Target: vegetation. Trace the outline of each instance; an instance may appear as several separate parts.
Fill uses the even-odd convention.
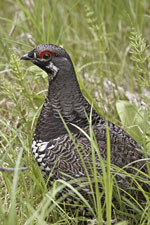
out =
[[[78,211],[71,215],[67,210],[58,203],[60,199],[56,199],[55,195],[66,186],[74,191],[82,201],[91,211],[98,224],[102,224],[104,219],[110,225],[112,219],[116,225],[130,225],[134,224],[145,225],[150,225],[150,191],[149,176],[143,173],[143,178],[127,174],[135,185],[135,196],[130,195],[130,189],[133,189],[132,183],[125,197],[120,194],[119,188],[115,182],[115,177],[111,175],[110,164],[109,132],[107,135],[108,143],[108,153],[107,166],[101,161],[103,174],[102,181],[104,189],[103,193],[99,193],[96,184],[95,213],[86,201],[72,185],[61,180],[55,182],[52,187],[47,187],[42,175],[31,153],[31,144],[34,127],[45,97],[47,88],[47,75],[35,66],[20,61],[21,56],[31,50],[37,45],[43,43],[51,43],[62,45],[69,53],[76,67],[80,86],[84,94],[102,116],[121,126],[145,148],[146,156],[149,157],[150,139],[150,91],[149,71],[150,59],[149,49],[150,37],[149,32],[150,2],[145,0],[94,0],[67,0],[63,1],[51,0],[36,1],[32,0],[23,1],[19,0],[0,0],[0,31],[1,35],[0,42],[1,51],[0,62],[0,135],[0,167],[16,168],[15,172],[1,172],[0,177],[0,224],[8,225],[57,224],[79,224]],[[94,136],[90,127],[90,137],[92,149],[98,150]],[[119,205],[119,209],[112,203],[112,193],[113,189],[117,190],[115,194]],[[148,192],[144,190],[139,181],[141,178],[148,188]],[[144,199],[142,203],[137,196],[138,189],[142,194]],[[97,185],[96,169],[94,166],[93,171],[94,180]],[[105,193],[106,199],[103,206],[100,200]],[[27,166],[29,170],[21,171],[16,169]],[[89,218],[81,218],[85,221]]]

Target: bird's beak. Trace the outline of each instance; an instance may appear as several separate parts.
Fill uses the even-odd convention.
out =
[[[24,60],[31,60],[31,57],[29,57],[28,53],[24,55],[19,59]]]

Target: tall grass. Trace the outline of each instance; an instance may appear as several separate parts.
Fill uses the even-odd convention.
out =
[[[99,113],[116,124],[123,126],[132,137],[142,144],[144,148],[149,150],[150,107],[149,90],[149,45],[150,41],[149,34],[150,2],[145,0],[132,0],[113,1],[109,0],[81,1],[77,0],[55,1],[42,0],[42,1],[0,0],[0,32],[1,36],[0,41],[0,68],[0,110],[0,167],[6,167],[15,168],[14,173],[2,172],[0,176],[0,224],[77,224],[79,219],[78,211],[70,215],[65,207],[60,204],[66,196],[58,199],[54,197],[66,187],[76,193],[82,204],[91,207],[83,196],[70,183],[60,180],[48,188],[40,171],[31,153],[32,134],[47,90],[47,75],[36,67],[30,64],[20,62],[19,57],[26,53],[38,44],[43,43],[52,43],[62,45],[69,53],[76,68],[79,83],[83,93]],[[98,179],[96,166],[92,167],[96,195],[93,195],[94,208],[89,209],[93,212],[93,217],[101,224],[104,219],[109,225],[113,219],[115,224],[135,224],[146,225],[150,224],[150,193],[148,188],[146,192],[140,184],[141,179],[149,189],[149,175],[145,175],[142,177],[129,175],[115,167],[113,175],[110,166],[110,152],[109,133],[107,133],[108,145],[107,149],[108,155],[106,166],[99,154],[102,167],[102,176]],[[134,189],[134,197],[129,192],[122,196],[114,176],[124,174],[132,179],[129,189]],[[94,153],[99,152],[89,119],[90,133],[88,137],[91,143],[93,163],[95,159]],[[142,204],[137,195],[139,189],[146,200]],[[112,193],[118,201],[119,209],[115,206],[112,200]],[[103,193],[99,192],[98,185],[100,181],[103,186]],[[18,171],[19,167],[28,167],[28,171]],[[104,205],[99,201],[106,195]],[[89,177],[88,181],[92,191],[92,181]],[[146,158],[150,157],[147,150]],[[82,218],[83,222],[89,219]],[[132,181],[135,185],[133,188]]]

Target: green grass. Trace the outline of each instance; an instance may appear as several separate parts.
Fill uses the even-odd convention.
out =
[[[19,60],[21,56],[34,48],[39,43],[52,43],[62,45],[70,55],[74,63],[81,89],[84,94],[94,106],[97,111],[106,118],[121,126],[148,151],[150,147],[150,98],[149,65],[150,61],[149,46],[150,40],[149,36],[150,1],[142,0],[106,0],[88,0],[42,1],[0,0],[0,32],[1,36],[0,41],[0,123],[0,167],[8,167],[13,168],[28,167],[28,171],[2,172],[0,176],[0,223],[5,225],[28,224],[78,224],[78,211],[70,215],[65,207],[60,207],[59,201],[64,199],[55,199],[56,194],[66,186],[77,194],[83,204],[90,208],[87,201],[71,184],[61,180],[54,183],[52,187],[48,188],[34,159],[31,152],[32,135],[47,89],[47,75],[35,66],[28,63],[24,63]],[[135,185],[135,192],[134,196],[129,193],[122,196],[115,180],[115,175],[125,173],[125,171],[114,168],[115,174],[110,174],[110,152],[109,133],[107,133],[108,146],[107,150],[108,154],[106,165],[99,155],[102,167],[102,176],[98,180],[96,166],[92,167],[96,195],[92,194],[95,210],[90,209],[100,225],[103,219],[110,225],[113,218],[118,221],[114,224],[122,225],[129,224],[146,225],[150,224],[150,191],[144,191],[139,181],[142,179],[149,189],[149,176],[141,178],[137,175],[127,174]],[[93,163],[95,159],[94,150],[98,152],[97,143],[90,125],[90,133],[89,137],[93,151]],[[136,193],[139,189],[145,198],[145,203],[142,205]],[[112,192],[114,193],[119,205],[119,210],[112,202]],[[103,186],[103,192],[99,194],[98,187],[100,179]],[[100,200],[105,193],[106,200],[102,206]],[[92,181],[87,172],[88,181],[92,190]],[[132,211],[128,213],[127,206],[131,207]],[[150,155],[146,151],[146,158]],[[131,183],[129,189],[134,188]]]

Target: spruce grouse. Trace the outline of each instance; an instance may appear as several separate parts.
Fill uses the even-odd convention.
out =
[[[29,60],[43,70],[48,74],[49,84],[48,93],[39,117],[34,134],[32,148],[33,153],[40,167],[47,177],[50,175],[51,184],[54,180],[61,179],[70,180],[71,178],[85,178],[87,175],[85,169],[85,165],[87,166],[89,174],[92,176],[91,168],[89,164],[90,162],[93,166],[93,159],[92,155],[91,144],[85,133],[89,134],[89,123],[88,119],[90,116],[91,106],[82,94],[77,80],[76,75],[71,59],[65,50],[58,46],[51,44],[42,44],[20,58],[24,60]],[[132,165],[138,168],[143,167],[145,163],[144,160],[139,160],[145,158],[141,152],[143,148],[134,140],[121,128],[108,121],[111,146],[111,162],[112,164],[121,168],[128,164],[138,160]],[[100,153],[105,162],[107,156],[106,121],[93,109],[92,112],[92,126],[99,148]],[[100,160],[98,155],[95,151],[95,161],[98,171],[100,171]],[[75,143],[69,135],[64,123],[68,126],[68,127],[75,141]],[[84,191],[90,193],[89,186]],[[120,182],[119,177],[117,177],[118,183]],[[121,185],[125,185],[123,181]],[[130,172],[133,171],[129,169]]]

